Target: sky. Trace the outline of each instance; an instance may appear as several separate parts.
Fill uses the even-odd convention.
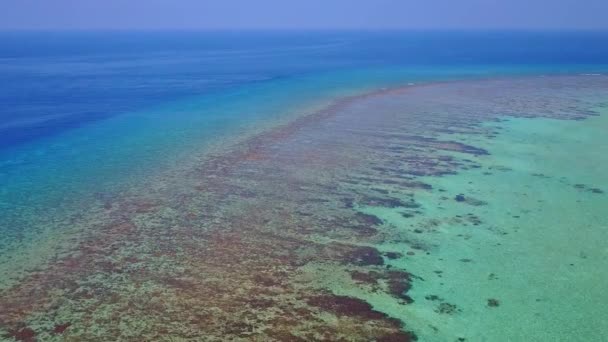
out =
[[[608,0],[0,0],[0,30],[89,30],[106,29],[129,30],[183,29],[187,30],[300,29],[471,29],[608,29]]]

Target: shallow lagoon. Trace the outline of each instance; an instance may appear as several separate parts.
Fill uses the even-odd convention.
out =
[[[608,118],[605,109],[602,116],[576,122],[547,119],[507,119],[493,126],[500,128],[498,136],[489,140],[462,136],[456,140],[488,150],[491,155],[475,158],[480,167],[449,176],[427,179],[438,191],[421,193],[417,197],[424,214],[405,219],[399,216],[399,210],[366,210],[401,229],[415,230],[422,241],[432,246],[429,255],[419,252],[390,264],[407,269],[418,277],[409,293],[416,302],[404,310],[396,309],[391,312],[409,322],[425,341],[446,341],[459,335],[473,341],[532,340],[536,341],[569,340],[599,341],[608,333],[605,323],[608,312],[604,304],[608,297],[603,286],[608,280],[602,269],[608,264],[608,256],[605,242],[608,237],[608,217],[604,214],[608,201],[603,189],[608,181],[606,173],[608,145],[605,140]],[[401,248],[411,250],[408,246],[389,244],[381,249]],[[383,307],[381,298],[376,305]]]

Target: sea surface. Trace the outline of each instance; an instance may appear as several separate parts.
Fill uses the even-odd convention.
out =
[[[608,32],[261,32],[2,32],[0,40],[0,341],[107,340],[244,340],[465,341],[572,340],[601,341],[607,332],[606,281],[608,222],[606,218],[608,150]]]

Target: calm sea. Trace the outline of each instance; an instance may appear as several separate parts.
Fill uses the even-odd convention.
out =
[[[216,32],[5,32],[0,34],[0,195],[0,231],[25,229],[32,216],[40,217],[48,214],[53,208],[96,192],[105,191],[145,176],[151,170],[172,164],[175,156],[203,150],[208,146],[245,132],[251,127],[271,124],[290,115],[303,113],[339,97],[381,88],[424,81],[520,74],[601,72],[608,61],[608,33],[595,32]]]

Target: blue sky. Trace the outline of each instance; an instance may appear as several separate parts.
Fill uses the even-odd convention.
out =
[[[212,29],[532,29],[608,29],[608,0],[0,0],[0,29]]]

